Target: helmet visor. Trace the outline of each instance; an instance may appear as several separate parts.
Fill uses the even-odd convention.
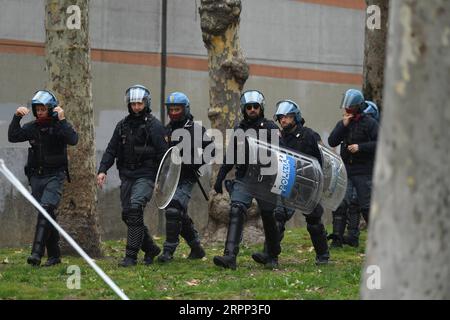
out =
[[[241,104],[245,105],[246,104],[258,104],[261,106],[262,106],[264,102],[264,98],[260,92],[256,91],[248,91],[243,94],[241,98]]]
[[[54,98],[49,92],[45,91],[38,91],[33,97],[31,101],[32,106],[33,105],[40,104],[46,105],[50,103]]]
[[[341,108],[350,109],[355,109],[360,107],[362,102],[360,97],[356,91],[357,90],[348,90],[343,97],[341,105]]]
[[[279,102],[278,107],[276,113],[277,117],[279,115],[286,115],[290,113],[294,113],[298,110],[296,106],[292,103],[287,101],[284,101],[280,103]]]
[[[290,114],[294,115],[299,114],[300,114],[299,110],[295,104],[290,101],[282,101],[277,103],[277,110],[274,116],[274,120],[277,121],[279,120],[280,116],[284,116]]]
[[[144,89],[142,88],[131,88],[128,93],[126,98],[127,102],[128,103],[143,102],[144,97],[149,93]]]

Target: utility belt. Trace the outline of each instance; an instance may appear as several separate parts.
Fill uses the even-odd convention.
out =
[[[343,154],[341,154],[342,161],[343,159],[344,164],[351,165],[366,165],[374,161],[372,157],[359,155],[353,155],[349,153],[351,152],[347,152]]]
[[[124,162],[119,164],[119,166],[127,169],[133,171],[143,167],[156,167],[157,165],[156,161],[153,160],[153,159],[150,159],[139,162],[133,163],[128,163]]]
[[[41,167],[43,166],[35,167],[31,167],[27,165],[24,169],[25,173],[25,175],[29,178],[32,176],[44,176],[56,174],[60,172],[66,172],[67,178],[70,183],[70,179],[69,174],[67,170],[64,166],[60,167]]]

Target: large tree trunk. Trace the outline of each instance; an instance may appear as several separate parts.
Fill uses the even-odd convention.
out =
[[[220,130],[225,138],[225,129],[231,129],[239,120],[240,115],[239,106],[239,98],[245,82],[249,74],[248,66],[241,51],[238,33],[241,9],[241,0],[202,0],[199,10],[201,21],[201,27],[204,44],[208,52],[209,78],[210,88],[210,107],[208,111],[208,116],[211,122],[211,127]],[[212,241],[222,241],[225,236],[228,219],[229,203],[229,196],[226,192],[222,195],[216,195],[212,190],[209,206],[209,220],[205,237]],[[244,234],[247,240],[254,241],[254,233],[250,231],[260,228],[248,228]],[[256,212],[254,208],[248,212],[250,220],[254,220],[256,225]],[[217,166],[213,171],[212,178],[216,178]]]
[[[367,7],[375,5],[380,9],[380,28],[376,29],[370,28],[366,25],[365,38],[364,63],[363,72],[363,91],[364,97],[368,100],[374,101],[381,111],[383,104],[383,89],[385,62],[386,45],[388,24],[388,16],[389,0],[366,0]],[[374,13],[368,12],[365,20],[371,25],[375,18]]]
[[[385,90],[385,104],[376,162],[374,187],[366,262],[361,287],[361,294],[363,299],[450,299],[450,208],[450,129],[450,92],[448,88],[450,80],[450,1],[394,0],[391,6]],[[377,273],[380,277],[380,290],[372,286]]]
[[[89,35],[89,0],[46,0],[46,63],[50,78],[48,88],[54,91],[58,97],[69,122],[73,124],[79,135],[79,141],[76,147],[69,147],[69,169],[72,183],[65,183],[63,199],[58,211],[59,213],[58,219],[71,236],[76,240],[85,251],[93,256],[101,256],[99,230],[96,215],[95,156],[91,78]],[[69,29],[67,21],[71,15],[75,20],[68,23],[72,25],[76,19],[76,12],[69,14],[65,12],[70,5],[77,5],[80,10],[80,29]],[[63,252],[73,252],[67,243],[63,243]]]

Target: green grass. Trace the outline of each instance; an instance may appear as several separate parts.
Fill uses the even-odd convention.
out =
[[[206,245],[207,256],[203,260],[193,261],[186,259],[190,248],[183,242],[176,251],[175,258],[171,263],[162,265],[156,262],[150,266],[144,266],[141,262],[135,267],[125,269],[117,267],[117,263],[122,256],[125,245],[124,241],[107,241],[103,243],[105,257],[96,261],[99,265],[131,299],[263,299],[358,299],[361,270],[364,257],[364,247],[366,232],[362,233],[362,240],[359,248],[346,247],[331,250],[332,263],[326,266],[317,267],[314,263],[315,256],[306,228],[300,228],[287,231],[282,244],[283,251],[280,257],[280,270],[266,270],[251,259],[251,253],[260,249],[261,245],[250,246],[242,245],[238,260],[238,269],[234,271],[221,269],[212,263],[213,256],[222,254],[223,244]],[[114,293],[80,257],[64,256],[61,264],[51,268],[42,268],[32,267],[26,264],[26,259],[31,248],[18,248],[0,249],[0,299],[119,299]],[[68,289],[66,284],[69,276],[66,269],[71,265],[78,265],[81,270],[81,289]],[[157,239],[158,244],[162,244],[163,239]]]

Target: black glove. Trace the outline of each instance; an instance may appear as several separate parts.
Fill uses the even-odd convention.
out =
[[[223,190],[222,183],[226,176],[226,173],[221,169],[218,173],[215,184],[214,185],[214,190],[218,193],[222,194],[223,192]]]
[[[220,193],[221,194],[223,193],[223,189],[222,184],[223,180],[218,177],[214,185],[214,189],[216,193]]]

